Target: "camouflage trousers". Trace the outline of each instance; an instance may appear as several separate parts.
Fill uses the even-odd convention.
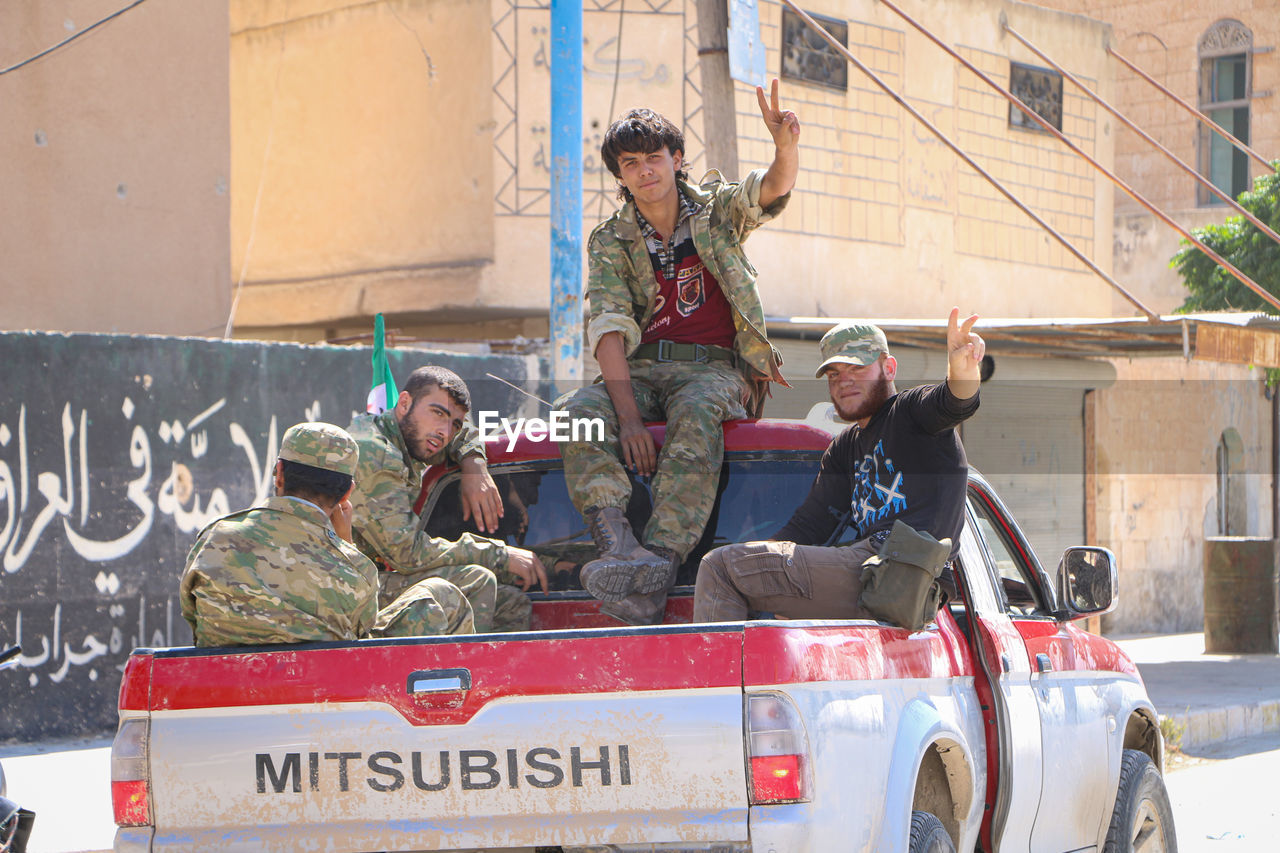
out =
[[[493,571],[480,565],[470,564],[459,566],[446,566],[409,573],[391,572],[380,572],[380,607],[387,607],[405,590],[427,579],[440,579],[457,588],[469,603],[476,633],[523,631],[529,629],[532,605],[529,599],[519,588],[499,583]]]
[[[412,585],[379,611],[372,634],[379,637],[396,637],[475,633],[473,613],[471,605],[460,589],[447,581],[437,578],[427,578]]]
[[[666,433],[651,484],[653,511],[640,539],[644,545],[666,547],[684,559],[700,539],[714,504],[723,454],[723,421],[746,418],[752,391],[739,371],[721,363],[661,362],[638,360],[630,363],[632,388],[641,417],[646,421],[666,420]],[[566,442],[560,445],[568,491],[577,509],[617,507],[625,511],[632,489],[622,461],[618,420],[604,383],[592,384],[557,400],[557,408],[565,408],[574,418],[600,418],[604,423],[603,441]]]

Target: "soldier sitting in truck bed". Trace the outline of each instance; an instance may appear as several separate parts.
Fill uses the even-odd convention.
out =
[[[487,470],[484,446],[476,429],[464,420],[471,406],[469,388],[457,374],[439,366],[423,366],[412,372],[393,409],[381,414],[357,416],[348,428],[361,450],[352,496],[354,540],[362,552],[390,570],[381,574],[383,602],[424,578],[441,578],[460,588],[472,605],[477,632],[528,630],[531,606],[523,591],[546,584],[545,568],[530,551],[468,532],[451,541],[423,531],[414,507],[427,467],[452,462],[462,467],[464,505],[480,530],[496,529],[501,499]],[[467,492],[473,482],[481,483],[484,496],[492,496],[492,503],[468,501]]]
[[[410,588],[380,612],[377,606],[377,568],[352,545],[350,496],[357,457],[357,444],[344,430],[330,424],[306,423],[293,426],[283,436],[274,475],[276,494],[262,505],[226,516],[203,528],[189,554],[181,581],[180,605],[199,647],[358,639],[369,636],[408,636],[473,632],[471,607],[455,586],[434,578]]]

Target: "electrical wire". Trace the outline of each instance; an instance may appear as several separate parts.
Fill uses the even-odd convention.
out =
[[[87,27],[75,33],[58,43],[28,58],[8,67],[0,69],[0,76],[15,71],[44,57],[67,45],[100,26],[138,6],[147,0],[136,0],[128,5]]]

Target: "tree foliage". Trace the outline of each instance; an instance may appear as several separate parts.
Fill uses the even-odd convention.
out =
[[[1182,276],[1189,295],[1178,311],[1262,311],[1275,314],[1277,310],[1189,242],[1184,240],[1181,248],[1169,262]],[[1192,230],[1193,235],[1273,295],[1280,296],[1280,245],[1242,216],[1231,216],[1222,225],[1210,225]],[[1280,175],[1274,171],[1256,178],[1252,189],[1241,194],[1238,199],[1239,204],[1275,231],[1280,232]],[[1280,166],[1278,160],[1273,162],[1273,167]]]

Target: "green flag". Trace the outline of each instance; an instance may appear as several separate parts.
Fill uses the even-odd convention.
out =
[[[384,342],[384,321],[382,313],[377,313],[375,321],[374,346],[372,356],[372,364],[373,370],[371,388],[367,401],[367,413],[379,414],[394,406],[398,397],[398,393],[393,375],[386,357]]]

